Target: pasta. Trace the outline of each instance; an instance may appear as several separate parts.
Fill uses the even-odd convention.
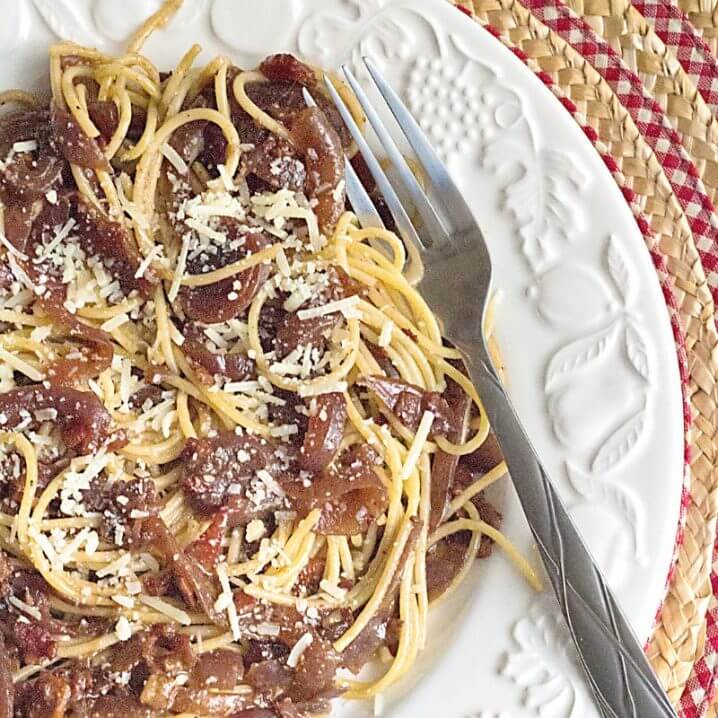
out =
[[[143,43],[182,3],[170,0],[135,33],[124,56],[113,57],[66,42],[50,49],[51,108],[19,90],[1,94],[1,102],[21,107],[0,119],[0,459],[0,581],[5,602],[0,655],[0,716],[237,715],[255,708],[268,717],[324,713],[329,697],[371,698],[405,676],[425,644],[428,606],[451,592],[495,541],[530,582],[539,580],[498,528],[499,516],[483,495],[507,470],[458,352],[443,341],[437,320],[413,286],[408,253],[392,231],[362,229],[345,203],[343,156],[354,148],[321,86],[322,72],[286,55],[271,56],[256,70],[244,73],[222,56],[197,69],[198,46],[191,48],[167,77],[140,53]],[[377,680],[347,679],[338,669],[357,672],[380,652],[390,659]],[[320,107],[306,108],[301,87],[310,86]]]

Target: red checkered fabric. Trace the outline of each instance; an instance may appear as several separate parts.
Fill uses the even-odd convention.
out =
[[[633,0],[633,6],[651,23],[656,34],[675,54],[685,71],[690,77],[714,115],[718,116],[718,62],[705,42],[681,10],[669,0]]]
[[[643,87],[640,78],[626,66],[613,48],[597,35],[586,22],[557,0],[525,0],[525,4],[537,18],[557,33],[592,65],[610,86],[629,113],[642,135],[661,163],[675,195],[684,210],[696,243],[714,300],[718,303],[718,218],[695,166],[682,145],[682,138],[665,116],[660,106]]]

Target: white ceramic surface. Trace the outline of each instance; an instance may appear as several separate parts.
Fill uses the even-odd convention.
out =
[[[639,634],[646,638],[662,596],[674,546],[682,478],[682,426],[679,375],[667,313],[647,251],[627,205],[593,147],[551,93],[500,43],[442,0],[187,0],[179,15],[145,49],[161,68],[170,69],[192,42],[202,43],[206,59],[218,51],[247,66],[273,51],[294,51],[327,67],[349,61],[358,71],[361,55],[371,55],[400,90],[440,150],[471,203],[491,245],[503,298],[496,319],[516,407]],[[594,715],[557,610],[550,596],[533,594],[497,552],[433,617],[430,643],[413,676],[385,699],[384,713],[395,718],[522,718],[575,718]],[[115,52],[138,20],[158,8],[160,0],[3,0],[0,28],[0,87],[44,85],[47,46],[61,36]],[[506,533],[537,562],[516,498],[507,483],[502,496]],[[364,704],[337,708],[337,715],[369,716],[374,709]]]

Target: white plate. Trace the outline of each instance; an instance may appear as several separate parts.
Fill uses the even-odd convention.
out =
[[[496,321],[513,397],[531,435],[640,637],[647,637],[662,598],[675,540],[682,480],[682,424],[680,386],[675,349],[661,292],[642,237],[624,200],[594,148],[550,92],[500,43],[442,0],[186,0],[179,17],[148,43],[147,52],[160,67],[170,69],[192,42],[200,42],[208,55],[223,51],[245,66],[274,51],[293,51],[330,68],[348,60],[358,71],[362,54],[372,56],[403,95],[446,158],[489,239],[503,298]],[[386,698],[385,714],[398,718],[520,717],[565,718],[595,715],[551,597],[534,595],[499,554],[495,553],[433,617],[430,644],[412,677]],[[34,86],[45,82],[47,46],[61,36],[115,52],[138,20],[158,8],[159,0],[3,0],[0,30],[0,86]],[[506,533],[537,561],[512,490],[503,496]],[[340,715],[372,715],[371,706],[338,707]]]

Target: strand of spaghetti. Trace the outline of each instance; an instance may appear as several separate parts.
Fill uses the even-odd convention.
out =
[[[194,275],[185,275],[181,281],[181,285],[194,288],[211,285],[239,274],[260,264],[271,262],[277,255],[281,248],[280,244],[273,244],[266,248],[250,255],[242,259],[207,273]]]
[[[157,129],[159,118],[159,111],[157,102],[151,99],[146,106],[146,120],[142,135],[135,145],[119,155],[121,160],[125,162],[130,162],[138,159],[145,153],[153,138]],[[128,94],[135,105],[137,103],[129,92]]]
[[[229,62],[224,58],[216,73],[214,81],[215,97],[219,112],[229,119],[231,119],[231,111],[228,98],[227,83]]]
[[[447,510],[446,516],[451,516],[471,502],[471,500],[499,479],[506,475],[508,469],[506,464],[503,460],[495,467],[488,472],[480,479],[469,486],[464,491],[451,501]]]
[[[82,168],[77,165],[73,164],[71,166],[71,171],[76,184],[84,199],[90,202],[94,208],[104,215],[105,214],[105,210],[84,172]]]
[[[355,640],[371,619],[377,612],[383,601],[394,573],[398,568],[400,558],[413,527],[412,517],[407,515],[399,532],[392,544],[392,548],[387,558],[380,578],[369,600],[364,606],[352,625],[341,637],[334,642],[334,649],[340,653]]]
[[[191,420],[188,403],[188,395],[186,392],[179,390],[177,397],[177,411],[179,426],[185,438],[197,438],[197,434]]]
[[[20,545],[26,547],[28,543],[29,519],[38,481],[38,470],[37,455],[34,448],[25,436],[19,433],[2,431],[0,435],[0,441],[15,446],[16,450],[22,455],[25,465],[24,487],[18,512],[17,535]]]
[[[142,24],[138,30],[133,34],[128,43],[127,51],[130,53],[139,53],[141,49],[149,37],[157,30],[165,26],[180,8],[182,4],[182,0],[165,0],[162,6]]]
[[[210,82],[214,82],[219,71],[223,64],[227,64],[227,59],[222,56],[216,56],[199,71],[187,95],[187,103],[192,104],[197,97]],[[224,114],[219,105],[217,105],[218,110]]]
[[[78,98],[74,84],[76,79],[81,77],[90,78],[94,75],[92,71],[89,67],[82,65],[75,65],[64,70],[62,74],[61,85],[63,96],[66,104],[74,118],[85,134],[91,139],[100,136],[100,131],[83,108]]]
[[[431,601],[432,608],[444,601],[454,593],[467,576],[475,562],[479,551],[483,534],[481,531],[473,531],[466,549],[461,567],[445,590]],[[480,516],[478,510],[474,504],[469,501],[465,504],[464,509],[467,513],[469,518],[476,521],[480,521]]]
[[[130,127],[132,119],[132,105],[130,97],[126,89],[126,78],[123,77],[118,79],[113,94],[119,105],[119,119],[117,127],[105,150],[105,155],[108,159],[112,159],[119,151],[126,137]]]
[[[117,61],[113,61],[104,64],[98,65],[94,74],[97,81],[101,83],[110,76],[115,81],[122,76],[128,84],[130,88],[142,90],[149,98],[159,101],[161,94],[160,84],[147,75],[132,67],[128,67]]]
[[[139,444],[135,443],[127,445],[120,450],[121,454],[126,457],[135,460],[142,460],[152,464],[163,465],[174,461],[181,453],[184,443],[181,436],[173,436],[157,444]]]
[[[248,96],[246,89],[247,83],[263,83],[267,81],[265,77],[261,72],[255,71],[239,73],[233,83],[233,90],[235,98],[242,109],[261,126],[268,130],[273,134],[285,139],[289,139],[289,133],[286,127],[281,123],[277,121],[255,104]]]
[[[193,44],[181,59],[166,83],[159,103],[159,111],[161,116],[164,117],[170,102],[177,92],[179,86],[185,78],[197,57],[201,52],[201,48],[199,44]]]
[[[430,546],[447,536],[462,530],[478,531],[492,539],[507,555],[511,561],[534,589],[539,592],[543,590],[543,584],[535,570],[510,541],[498,530],[486,522],[479,520],[459,518],[441,525],[430,538]]]
[[[419,511],[420,528],[416,546],[414,569],[414,581],[419,619],[420,632],[417,638],[419,650],[423,650],[426,644],[426,629],[428,618],[429,602],[428,598],[426,568],[426,555],[428,547],[428,537],[431,509],[431,467],[428,455],[424,453],[419,460],[420,488]]]
[[[170,371],[176,374],[178,373],[178,368],[173,349],[169,326],[170,321],[164,291],[162,287],[158,286],[155,292],[154,298],[155,304],[155,315],[157,326],[157,342],[161,350],[164,363]]]
[[[42,103],[40,99],[33,94],[19,89],[14,89],[0,92],[0,107],[9,104],[18,104],[33,109],[41,107]]]

